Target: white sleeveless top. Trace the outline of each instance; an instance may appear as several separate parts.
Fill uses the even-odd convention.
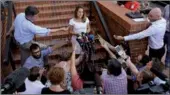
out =
[[[87,26],[89,23],[89,19],[87,17],[85,22],[77,22],[76,23],[75,18],[72,18],[71,20],[70,18],[69,25],[73,26],[73,30],[75,33],[79,33],[80,34],[82,32],[86,33],[87,31]]]

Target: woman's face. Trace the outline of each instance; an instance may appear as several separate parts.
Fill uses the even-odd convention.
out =
[[[81,8],[79,8],[77,12],[77,16],[78,18],[82,18],[83,16],[83,9]]]

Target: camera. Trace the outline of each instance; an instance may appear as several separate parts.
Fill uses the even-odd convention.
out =
[[[122,46],[121,45],[117,45],[115,48],[115,49],[119,56],[125,60],[127,60],[128,57],[125,52]]]

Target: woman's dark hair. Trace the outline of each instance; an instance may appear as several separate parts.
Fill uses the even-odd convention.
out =
[[[143,55],[141,61],[140,59],[140,64],[141,62],[144,67],[150,60],[151,62],[151,58],[147,55]]]
[[[119,76],[122,72],[121,70],[122,68],[120,62],[114,58],[109,60],[108,59],[108,63],[107,68],[109,73],[115,76]]]
[[[33,16],[39,13],[39,10],[34,6],[28,6],[25,10],[25,15],[28,16]]]
[[[29,80],[33,82],[34,80],[35,82],[40,75],[39,72],[40,68],[36,66],[34,68],[33,66],[30,70],[30,75],[28,77]]]
[[[74,12],[74,17],[77,18],[78,18],[77,14],[79,9],[83,9],[83,14],[82,21],[85,22],[86,22],[86,15],[84,10],[82,6],[77,6]]]

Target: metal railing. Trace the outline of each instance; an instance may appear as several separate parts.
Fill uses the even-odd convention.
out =
[[[91,1],[94,6],[96,10],[100,20],[105,32],[106,38],[107,41],[113,45],[114,43],[111,37],[110,32],[104,18],[100,9],[96,1]]]
[[[13,63],[12,52],[11,48],[12,46],[12,37],[7,37],[6,40],[5,45],[4,56],[2,60],[2,64],[9,65],[7,64],[11,63],[12,69],[15,70],[16,68],[14,62]],[[6,31],[10,31],[9,30],[12,25],[12,15],[14,11],[14,6],[12,1],[7,1],[5,2],[4,3],[4,8],[5,6],[8,10],[7,20],[7,24]],[[16,13],[14,13],[14,18],[16,15]]]

